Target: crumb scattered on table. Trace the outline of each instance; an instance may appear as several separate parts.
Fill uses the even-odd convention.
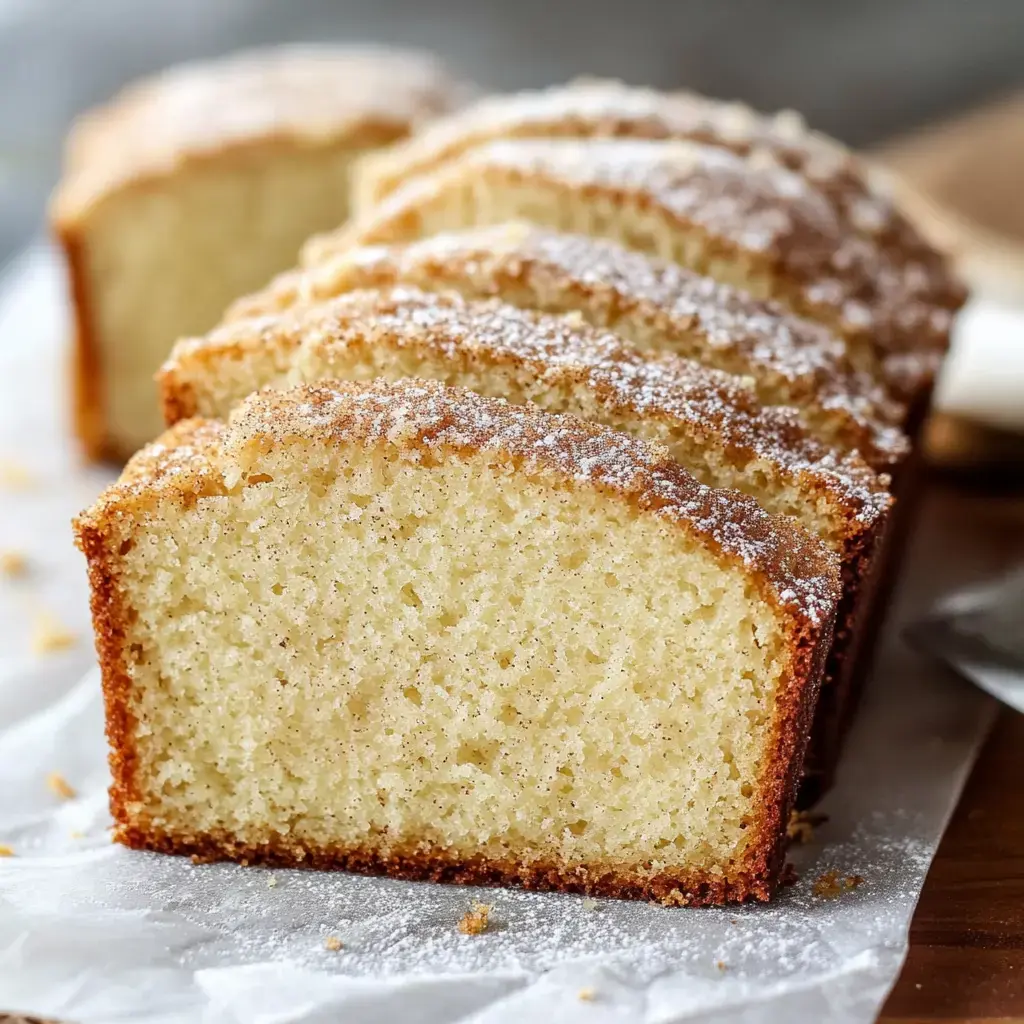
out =
[[[72,799],[77,795],[75,790],[59,772],[50,772],[47,777],[47,785],[54,794],[62,799]]]
[[[0,857],[13,857],[15,854],[14,849],[8,845],[0,844]]]
[[[491,906],[478,903],[473,906],[460,920],[458,924],[458,931],[468,935],[478,935],[487,931]]]
[[[595,1001],[597,994],[593,988],[587,988],[579,989],[578,998],[582,1001],[588,1002]]]
[[[0,457],[0,487],[13,491],[22,491],[31,489],[35,484],[35,479],[29,469],[24,465],[6,457]]]
[[[275,888],[278,883],[277,877],[272,875],[267,879],[267,888]]]
[[[69,834],[72,839],[81,839],[85,837],[85,833],[83,831],[75,829],[77,830],[72,830]]]
[[[343,949],[343,944],[337,936],[333,935],[328,935],[324,941],[324,948],[329,951],[336,952]]]
[[[864,881],[863,877],[855,874],[841,877],[837,871],[832,870],[821,874],[813,883],[813,894],[817,897],[825,899],[835,898],[843,894],[854,890]]]
[[[596,909],[598,906],[598,900],[588,897],[583,899],[582,904],[582,909],[589,911]]]
[[[719,971],[724,972],[727,970],[727,964],[721,960],[717,960],[715,966]]]
[[[792,843],[802,845],[809,843],[813,840],[815,829],[827,821],[827,815],[812,811],[801,811],[793,810],[791,814],[787,826],[787,836]]]
[[[1,550],[0,555],[0,574],[12,578],[19,578],[27,575],[28,563],[26,558],[21,552],[13,550]]]
[[[40,654],[52,653],[68,649],[76,644],[78,638],[76,634],[66,628],[50,612],[42,611],[37,614],[33,623],[31,634],[31,648],[33,653]]]

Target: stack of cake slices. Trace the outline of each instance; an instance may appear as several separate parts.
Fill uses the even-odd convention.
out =
[[[523,885],[695,905],[770,898],[781,878],[788,820],[798,794],[811,801],[830,783],[863,676],[913,496],[913,443],[963,292],[944,264],[845,151],[785,114],[772,118],[702,98],[590,81],[537,93],[486,99],[361,162],[355,184],[356,219],[306,245],[299,267],[235,302],[210,334],[179,340],[157,377],[168,433],[131,460],[122,477],[75,525],[89,568],[112,751],[112,805],[119,840],[136,847],[251,862],[382,871],[409,878]]]

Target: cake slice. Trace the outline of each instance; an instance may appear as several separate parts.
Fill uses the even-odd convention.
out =
[[[762,298],[774,298],[794,311],[820,321],[844,335],[854,365],[879,377],[903,400],[917,403],[929,389],[948,342],[951,311],[933,302],[912,268],[901,264],[874,240],[852,230],[837,214],[832,203],[802,176],[754,153],[746,158],[723,149],[685,141],[519,139],[487,143],[408,181],[346,229],[312,241],[305,249],[309,263],[356,245],[410,241],[447,230],[498,223],[520,217],[548,227],[613,239],[635,249],[661,256]]]
[[[339,225],[347,216],[350,169],[360,155],[404,136],[422,120],[452,108],[466,93],[432,57],[422,53],[362,47],[299,47],[242,54],[211,63],[180,66],[130,88],[106,106],[85,116],[75,127],[67,146],[65,174],[51,206],[52,227],[66,258],[75,324],[75,427],[88,456],[123,459],[162,429],[151,377],[178,337],[212,328],[230,301],[290,266],[308,235]]]
[[[740,103],[720,101],[689,92],[668,93],[629,86],[614,80],[587,79],[541,90],[484,97],[459,111],[440,118],[411,137],[367,156],[355,169],[354,201],[357,212],[379,202],[410,178],[433,170],[485,142],[516,138],[637,138],[691,141],[727,149],[743,157],[755,151],[804,176],[832,202],[835,211],[848,227],[882,245],[893,257],[913,266],[919,287],[936,303],[955,310],[966,298],[946,260],[902,214],[868,168],[840,143],[807,128],[801,116],[792,110],[766,116]]]
[[[225,318],[260,315],[357,289],[406,284],[433,291],[453,290],[470,297],[496,296],[518,307],[556,313],[577,313],[590,323],[611,330],[643,350],[677,353],[716,368],[750,378],[763,404],[797,406],[805,426],[825,443],[845,452],[858,450],[873,467],[884,471],[898,464],[907,455],[907,440],[898,426],[907,409],[893,400],[871,375],[850,365],[843,341],[822,326],[664,260],[626,249],[615,242],[556,232],[519,222],[432,236],[410,244],[356,248],[277,277],[268,287],[233,304]]]
[[[779,880],[789,814],[839,589],[834,555],[790,522],[773,518],[744,496],[701,486],[657,447],[605,428],[424,381],[308,386],[250,397],[229,422],[186,420],[141,454],[75,526],[88,561],[111,747],[115,838],[133,847],[261,863],[338,868],[459,882],[513,884],[697,905],[769,898]]]
[[[856,454],[842,456],[808,436],[792,410],[761,406],[749,382],[672,355],[649,356],[578,320],[528,312],[491,300],[469,300],[454,293],[428,294],[405,287],[383,291],[349,292],[334,300],[298,306],[278,316],[235,320],[204,337],[179,343],[159,375],[168,424],[196,415],[223,418],[247,395],[262,388],[334,379],[429,378],[520,403],[530,401],[551,412],[568,412],[665,445],[670,455],[705,485],[742,490],[772,514],[791,516],[840,557],[842,593],[819,706],[810,739],[807,787],[821,788],[830,779],[839,756],[848,694],[854,690],[871,651],[861,646],[862,627],[872,610],[864,584],[872,578],[891,507],[887,476],[876,475]]]

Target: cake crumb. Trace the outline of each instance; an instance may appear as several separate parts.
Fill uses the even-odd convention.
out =
[[[76,798],[76,791],[59,772],[50,772],[47,777],[47,785],[54,794],[60,798],[66,800]]]
[[[480,935],[488,929],[491,906],[478,903],[465,913],[458,923],[458,930],[464,934],[471,935]]]
[[[65,627],[49,612],[38,612],[32,627],[31,638],[31,648],[33,653],[40,654],[52,653],[65,650],[75,645],[78,639],[76,635]]]
[[[75,829],[71,830],[69,834],[71,839],[81,839],[85,837],[85,833],[80,830]]]
[[[35,480],[31,472],[23,465],[11,459],[0,457],[0,487],[13,491],[19,491],[30,490],[35,484]]]
[[[275,888],[278,883],[277,877],[272,875],[267,879],[267,888]]]
[[[0,574],[12,578],[21,578],[27,574],[28,566],[27,560],[22,553],[14,550],[1,550],[0,555]]]
[[[591,1002],[596,1000],[597,992],[592,988],[587,987],[578,991],[578,998],[582,1001]]]
[[[718,960],[715,965],[717,969],[721,972],[725,972],[728,968],[727,964],[723,960]]]
[[[787,836],[791,843],[799,845],[804,845],[813,841],[815,829],[827,821],[827,816],[818,812],[793,810],[791,814],[787,825]]]
[[[813,883],[813,894],[819,898],[828,899],[835,898],[845,893],[852,891],[858,887],[864,880],[861,876],[855,874],[841,877],[834,869],[822,874]]]
[[[0,857],[14,857],[14,849],[9,846],[4,844],[0,844]]]
[[[582,908],[588,911],[596,909],[598,906],[598,900],[588,897],[583,899],[582,904]]]
[[[324,948],[329,951],[336,952],[343,949],[343,944],[337,936],[333,935],[328,935],[324,941]]]

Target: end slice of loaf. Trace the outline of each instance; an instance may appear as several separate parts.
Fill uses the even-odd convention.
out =
[[[51,206],[52,229],[66,257],[75,328],[74,422],[89,457],[125,459],[161,429],[151,377],[178,337],[214,327],[228,302],[290,266],[308,235],[339,225],[348,215],[348,182],[353,162],[369,150],[403,137],[422,121],[449,109],[464,98],[464,89],[427,53],[368,47],[303,46],[258,51],[171,69],[134,85],[106,105],[80,118],[68,141],[64,174]]]
[[[593,325],[610,329],[641,349],[676,353],[730,373],[751,377],[764,404],[797,406],[809,431],[843,451],[859,450],[874,467],[884,470],[899,463],[907,453],[907,441],[898,426],[907,409],[891,399],[871,374],[850,364],[844,342],[823,326],[665,260],[627,249],[616,242],[548,230],[520,222],[433,236],[410,244],[356,248],[280,276],[267,288],[235,303],[226,318],[264,314],[356,289],[404,284],[433,291],[454,290],[471,297],[494,296],[519,307],[557,313],[576,312]]]
[[[87,556],[112,751],[114,835],[129,846],[252,862],[342,868],[459,882],[516,884],[698,905],[770,897],[782,868],[785,830],[838,593],[835,560],[824,546],[739,494],[706,489],[654,446],[600,427],[420,381],[306,387],[249,398],[228,424],[186,420],[143,454],[76,524],[78,543]]]
[[[896,259],[914,267],[922,288],[935,303],[955,310],[966,298],[962,284],[955,278],[945,257],[933,248],[884,191],[873,172],[837,141],[808,129],[801,116],[792,110],[766,116],[740,103],[722,101],[687,92],[665,93],[609,80],[589,79],[536,91],[484,97],[461,110],[436,120],[412,137],[368,156],[356,169],[354,195],[356,211],[361,212],[399,188],[407,179],[433,170],[483,143],[510,138],[629,138],[690,141],[726,149],[743,156],[757,152],[804,176],[831,201],[838,216],[855,232],[873,239]]]
[[[850,229],[837,215],[833,205],[805,178],[755,154],[744,158],[724,149],[679,141],[519,139],[487,143],[406,183],[348,228],[306,246],[310,261],[352,245],[409,241],[442,231],[524,218],[545,226],[618,240],[630,247],[662,256],[763,298],[775,298],[797,312],[818,319],[846,336],[857,366],[880,375],[901,398],[916,399],[929,388],[948,343],[951,311],[934,303],[923,286],[925,277],[893,260],[875,241]]]

